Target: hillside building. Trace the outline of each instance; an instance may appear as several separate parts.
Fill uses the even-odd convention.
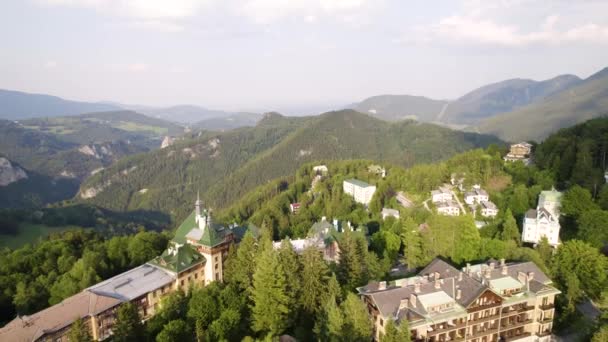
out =
[[[63,342],[68,341],[67,335],[72,324],[79,318],[90,328],[93,339],[100,341],[111,337],[118,307],[123,303],[130,302],[136,305],[143,320],[147,320],[157,312],[162,296],[180,289],[188,292],[191,287],[204,286],[214,281],[223,281],[224,263],[229,247],[243,235],[247,228],[243,227],[227,228],[213,223],[210,212],[201,208],[201,201],[197,199],[194,212],[178,227],[174,238],[170,241],[167,249],[159,256],[144,264],[92,286],[64,300],[60,303],[28,316],[17,317],[0,329],[0,341],[46,341]]]
[[[328,169],[326,165],[318,165],[313,167],[313,173],[318,174],[316,175],[326,176],[328,173]]]
[[[330,222],[326,217],[322,217],[321,221],[317,222],[311,226],[307,237],[302,239],[287,239],[290,243],[295,252],[299,254],[303,253],[305,249],[312,247],[316,248],[322,254],[325,261],[339,263],[340,251],[339,242],[343,232],[348,231],[365,236],[367,235],[367,230],[365,226],[357,227],[353,227],[349,221],[346,222],[335,219]],[[282,241],[275,241],[272,248],[279,249]]]
[[[525,165],[529,165],[532,152],[532,145],[526,142],[522,142],[520,143],[514,144],[510,146],[510,151],[503,159],[509,162],[522,161]]]
[[[449,201],[445,201],[436,203],[437,211],[440,214],[450,216],[459,216],[460,214],[460,208],[457,203],[452,200],[447,200]]]
[[[299,204],[301,203],[291,203],[290,206],[290,212],[296,214],[299,210],[301,205]]]
[[[354,197],[355,202],[360,203],[364,205],[369,205],[374,194],[376,190],[376,186],[367,183],[359,180],[354,179],[350,179],[343,182],[343,189],[345,193],[350,195]]]
[[[549,191],[542,191],[540,195],[537,208],[528,210],[525,215],[523,225],[522,241],[536,244],[539,243],[543,236],[547,238],[550,245],[555,246],[559,245],[559,232],[561,227],[559,222],[561,201],[562,193],[553,189]]]
[[[476,265],[468,265],[460,271],[441,259],[436,259],[415,276],[388,282],[374,282],[357,289],[362,299],[366,304],[375,328],[375,339],[379,340],[384,333],[384,328],[388,320],[392,320],[398,325],[407,320],[414,341],[419,342],[467,341],[478,342],[510,341],[549,342],[555,314],[554,304],[556,295],[561,292],[552,286],[551,280],[532,262],[512,263],[507,264],[503,258],[498,265],[493,261]]]
[[[399,211],[395,209],[383,208],[381,212],[382,218],[383,220],[387,218],[388,217],[393,217],[397,219],[401,218],[400,217],[400,215]]]
[[[476,187],[465,193],[464,199],[466,204],[472,205],[476,203],[480,203],[482,202],[489,201],[489,196],[487,192],[479,187]]]
[[[445,202],[449,201],[453,199],[453,192],[445,187],[441,187],[437,190],[435,190],[431,191],[431,199],[433,203]]]
[[[496,217],[498,213],[498,209],[496,205],[493,202],[489,201],[484,201],[480,203],[481,211],[481,215],[485,217]]]
[[[402,191],[399,191],[397,194],[396,199],[399,204],[405,208],[409,208],[414,206],[414,203],[409,199],[406,196]]]

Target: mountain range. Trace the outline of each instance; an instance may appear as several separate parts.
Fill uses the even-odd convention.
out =
[[[425,122],[430,122],[487,134],[492,134],[509,141],[526,140],[541,140],[554,131],[593,118],[607,115],[606,103],[608,103],[608,67],[584,79],[571,75],[562,75],[543,81],[536,81],[528,79],[512,79],[484,86],[470,92],[454,100],[437,100],[420,96],[400,95],[383,95],[371,97],[348,107],[386,120],[393,121],[413,118]]]

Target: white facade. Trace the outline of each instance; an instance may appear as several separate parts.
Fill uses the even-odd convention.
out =
[[[559,243],[559,234],[560,228],[559,220],[560,214],[559,209],[560,207],[561,193],[554,190],[549,191],[544,191],[540,193],[538,206],[536,210],[532,209],[527,212],[524,218],[522,241],[536,244],[541,241],[542,237],[547,237],[549,244],[556,247]]]
[[[452,200],[453,195],[451,191],[441,188],[438,190],[433,190],[431,193],[431,198],[433,203],[445,202],[448,201]]]
[[[318,165],[313,167],[313,172],[315,172],[321,174],[326,174],[328,173],[328,169],[326,165]]]
[[[496,206],[493,202],[487,201],[482,201],[481,204],[481,215],[485,217],[494,217],[498,214],[498,210]]]
[[[388,217],[393,217],[397,219],[401,218],[400,217],[399,211],[395,209],[383,208],[381,213],[382,217],[383,220],[387,218]]]
[[[355,202],[357,202],[366,205],[370,203],[373,196],[376,190],[376,186],[371,185],[367,183],[353,179],[343,181],[343,189],[345,193],[350,195],[354,197]]]
[[[489,197],[488,193],[484,190],[480,188],[475,188],[471,191],[466,193],[465,196],[465,202],[470,205],[477,203],[480,203],[489,201]]]
[[[460,209],[458,205],[454,202],[450,200],[449,201],[441,202],[437,203],[437,212],[443,215],[452,216],[459,216],[460,214]]]

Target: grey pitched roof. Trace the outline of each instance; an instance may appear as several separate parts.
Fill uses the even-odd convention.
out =
[[[163,269],[149,264],[144,264],[88,288],[87,290],[93,293],[104,296],[115,298],[124,301],[129,301],[163,286],[171,283],[175,280],[175,276]]]
[[[534,209],[530,209],[526,212],[525,216],[526,218],[535,219],[537,216],[537,211]]]

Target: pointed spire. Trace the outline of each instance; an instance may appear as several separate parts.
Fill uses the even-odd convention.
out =
[[[201,214],[201,204],[199,192],[197,190],[197,199],[195,203],[195,219],[198,223],[199,218]]]

